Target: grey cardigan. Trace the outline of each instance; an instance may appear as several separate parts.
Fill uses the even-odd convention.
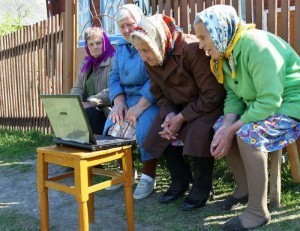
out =
[[[82,101],[86,101],[90,102],[93,106],[110,106],[109,96],[108,85],[108,79],[109,73],[111,70],[113,62],[113,58],[109,58],[104,62],[101,63],[99,69],[95,72],[94,73],[94,82],[95,90],[96,94],[91,96],[87,98],[87,94],[85,86],[86,82],[89,72],[85,73],[81,73],[81,69],[84,63],[84,60],[81,64],[78,71],[77,79],[72,89],[71,90],[71,94],[80,96]]]

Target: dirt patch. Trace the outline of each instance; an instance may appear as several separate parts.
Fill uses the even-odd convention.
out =
[[[39,201],[36,180],[36,161],[28,161],[30,162],[22,163],[22,165],[26,164],[28,169],[25,171],[5,166],[0,168],[0,189],[1,187],[0,200],[1,204],[0,208],[17,210],[19,213],[31,216],[39,220]],[[127,226],[125,214],[124,193],[123,189],[112,191],[105,191],[105,190],[95,193],[95,223],[90,225],[90,230],[101,230],[106,231],[123,230],[127,230]],[[78,230],[78,211],[77,202],[73,195],[67,194],[49,189],[49,205],[51,230]],[[143,224],[135,223],[135,229],[144,231],[161,230],[156,224],[144,226]],[[50,176],[65,171],[65,168],[59,166],[51,165],[49,168]],[[154,194],[148,199],[144,201],[150,205],[157,200],[157,194]]]

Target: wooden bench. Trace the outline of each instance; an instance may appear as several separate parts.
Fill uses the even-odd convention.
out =
[[[271,157],[270,180],[270,207],[273,208],[278,208],[280,207],[281,199],[281,166],[283,161],[282,160],[282,149],[271,153]],[[294,182],[300,183],[300,139],[298,139],[298,140],[288,145],[286,148],[288,156],[288,161],[290,166],[292,178]]]

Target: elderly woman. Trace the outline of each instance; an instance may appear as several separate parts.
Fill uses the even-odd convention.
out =
[[[192,187],[182,206],[183,211],[204,207],[212,189],[212,175],[214,160],[210,152],[210,145],[213,135],[213,125],[222,113],[225,93],[222,85],[217,82],[209,68],[209,59],[204,52],[195,52],[199,45],[195,36],[184,34],[175,25],[174,19],[161,15],[155,15],[142,20],[131,34],[132,41],[144,61],[152,83],[151,89],[156,99],[161,112],[154,120],[148,135],[143,144],[143,148],[158,158],[164,153],[172,182],[168,190],[159,199],[161,203],[169,203],[174,201],[189,188],[189,184],[193,181]],[[187,156],[193,156],[193,166],[194,178],[192,181],[192,175]]]
[[[232,6],[218,5],[208,8],[197,15],[194,24],[195,32],[200,42],[199,48],[211,55],[211,68],[219,83],[223,83],[227,91],[224,110],[225,116],[219,119],[215,126],[216,131],[211,146],[212,155],[219,160],[225,155],[236,181],[236,188],[233,194],[225,199],[223,207],[228,210],[239,202],[248,201],[247,207],[242,214],[231,219],[223,225],[223,230],[244,230],[253,229],[267,223],[270,219],[270,214],[267,207],[267,185],[268,181],[267,168],[267,153],[278,150],[297,139],[300,133],[299,129],[300,109],[300,58],[292,48],[285,41],[271,33],[255,29],[255,25],[244,24]]]
[[[109,109],[105,108],[110,105],[108,90],[108,76],[112,66],[112,61],[115,51],[106,35],[101,28],[95,27],[86,29],[84,36],[87,55],[83,61],[79,69],[77,79],[71,91],[71,94],[80,95],[88,118],[91,125],[92,129],[95,134],[102,134],[106,118],[105,112]]]
[[[144,16],[140,8],[133,4],[126,4],[119,8],[115,14],[115,18],[123,38],[117,45],[116,51],[117,50],[112,71],[109,76],[109,93],[111,102],[113,107],[105,126],[105,132],[114,123],[119,123],[125,121],[133,121],[136,125],[136,136],[139,146],[139,151],[143,164],[141,177],[137,186],[134,192],[134,199],[142,199],[150,195],[154,188],[156,171],[157,161],[151,154],[141,147],[147,133],[154,118],[158,112],[158,108],[155,103],[155,99],[150,92],[150,81],[143,62],[135,48],[131,44],[129,39],[131,33],[138,23]]]

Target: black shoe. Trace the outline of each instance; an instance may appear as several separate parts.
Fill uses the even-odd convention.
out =
[[[188,188],[188,187],[183,188],[185,189],[177,190],[172,190],[169,188],[165,193],[160,196],[159,201],[160,202],[165,204],[173,202],[183,195]]]
[[[199,208],[203,207],[206,203],[208,198],[207,198],[200,200],[194,200],[187,197],[184,201],[182,207],[182,211],[189,211]]]
[[[230,210],[230,209],[238,207],[240,204],[244,204],[248,202],[248,195],[247,195],[245,196],[244,196],[240,198],[235,198],[232,196],[228,196],[224,201],[222,205],[222,208],[225,210]]]
[[[264,225],[268,223],[271,219],[271,217],[268,217],[264,219],[264,220],[252,227],[246,228],[242,225],[241,221],[238,216],[236,217],[234,217],[225,223],[221,226],[222,230],[229,231],[237,231],[252,230]]]

